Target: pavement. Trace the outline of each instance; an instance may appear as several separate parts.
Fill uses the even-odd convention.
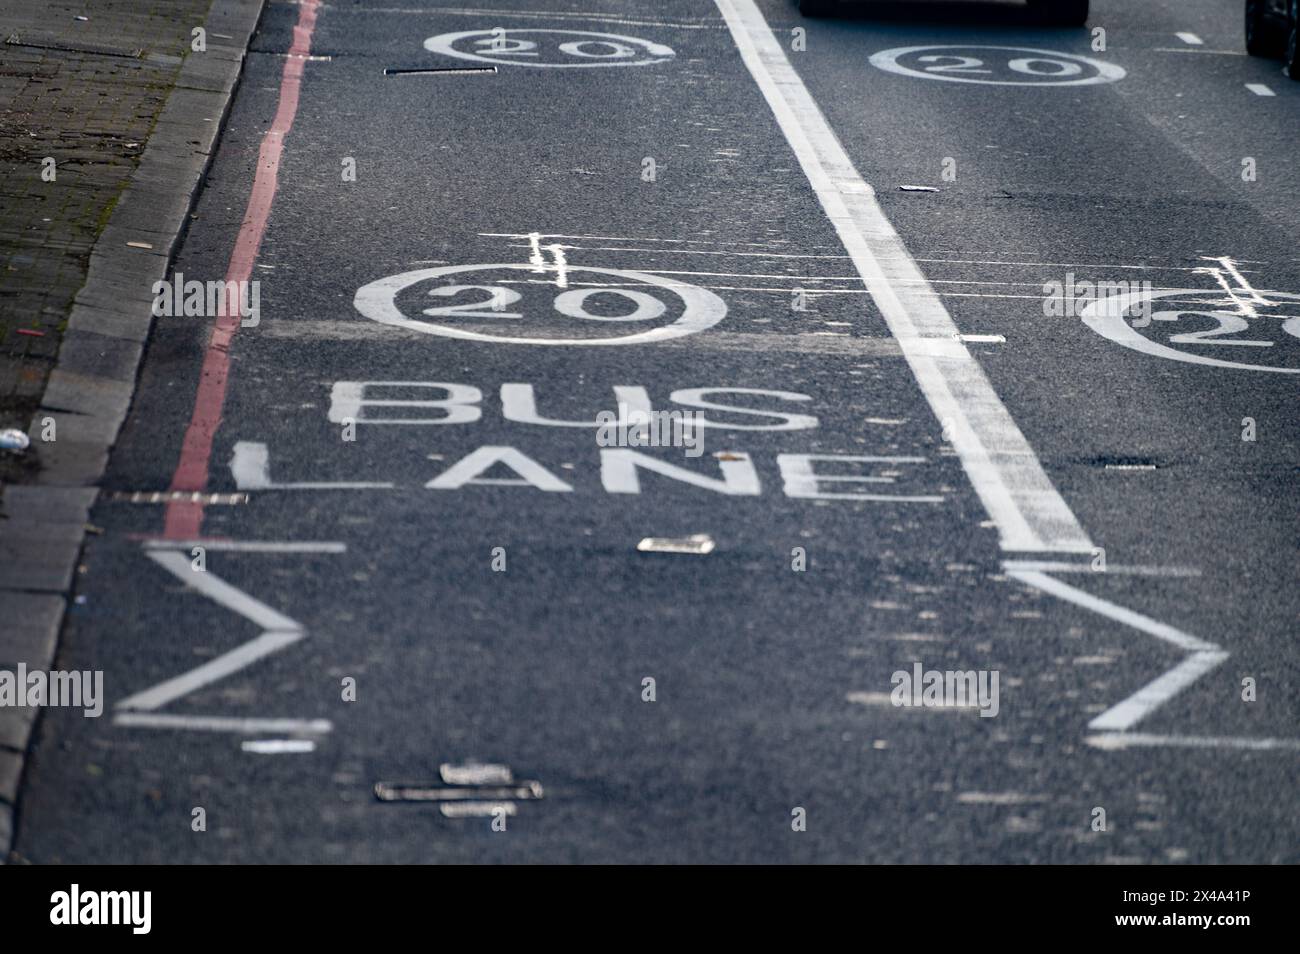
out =
[[[106,708],[45,707],[23,772],[11,862],[560,862],[1297,863],[1300,825],[1292,797],[1300,746],[1294,653],[1300,424],[1293,410],[1300,355],[1300,173],[1294,161],[1300,92],[1274,62],[1245,56],[1236,3],[1096,0],[1087,28],[1043,27],[1012,5],[876,3],[806,20],[788,0],[475,0],[475,5],[267,2],[171,276],[250,282],[243,305],[157,318],[93,508],[54,667],[102,675]],[[702,446],[626,447],[596,425],[650,410],[702,412]],[[991,697],[898,691],[926,672],[972,675]],[[1123,297],[1087,304],[1052,292],[1100,281]]]

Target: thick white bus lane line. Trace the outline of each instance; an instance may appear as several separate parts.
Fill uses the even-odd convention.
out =
[[[954,448],[973,487],[998,530],[1003,551],[1064,554],[1093,552],[1093,543],[1043,469],[1035,453],[959,335],[958,328],[876,200],[874,189],[861,177],[753,0],[715,0],[746,66],[755,81],[871,297],[900,348],[922,392]],[[1222,648],[1057,581],[1043,572],[1010,568],[1009,576],[1024,584],[1171,643],[1190,653],[1177,665],[1092,721],[1089,728],[1124,733],[1229,656]],[[1150,735],[1145,744],[1158,744],[1162,736]]]
[[[753,0],[716,0],[744,62],[759,87],[850,258],[899,345],[929,405],[945,429],[979,498],[997,526],[1003,550],[1035,552],[1090,552],[1094,545],[1044,472],[1034,452],[965,345],[957,338],[958,328],[876,201],[874,189],[861,178],[821,111],[785,55]]]

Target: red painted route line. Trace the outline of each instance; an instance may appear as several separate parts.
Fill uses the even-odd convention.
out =
[[[180,458],[170,486],[171,491],[204,491],[209,477],[213,441],[220,425],[230,372],[230,345],[240,324],[237,286],[231,283],[249,281],[274,200],[284,140],[292,127],[299,103],[301,83],[321,0],[302,0],[291,46],[283,68],[277,112],[261,143],[256,173],[246,210],[226,272],[227,290],[206,350],[192,414],[183,442]],[[170,539],[191,539],[199,537],[205,508],[201,502],[173,501],[167,504],[163,537]]]

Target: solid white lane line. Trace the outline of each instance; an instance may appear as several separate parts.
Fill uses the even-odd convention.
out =
[[[329,720],[319,719],[263,718],[240,718],[182,715],[158,713],[121,712],[114,715],[113,724],[121,727],[195,730],[247,734],[275,733],[288,734],[294,733],[319,735],[331,732],[333,727]]]
[[[959,331],[881,209],[870,186],[860,176],[752,0],[715,0],[744,62],[761,91],[827,215],[901,349],[937,419],[944,424],[972,484],[999,531],[1004,550],[1073,552],[1091,551],[1092,542],[1047,477],[1033,451],[966,347],[954,338]]]
[[[198,539],[194,540],[151,540],[144,543],[145,550],[178,550],[189,551],[198,546],[210,551],[268,553],[345,553],[347,549],[346,544],[339,542],[305,541],[240,541],[216,539]]]
[[[1192,567],[1168,567],[1164,566],[1107,564],[1104,570],[1096,570],[1088,563],[1073,563],[1060,561],[1006,560],[1001,564],[1005,570],[1036,571],[1044,573],[1067,573],[1093,575],[1104,577],[1108,575],[1124,575],[1189,578],[1202,576],[1202,570]]]
[[[1228,748],[1259,751],[1282,750],[1300,750],[1300,739],[1188,736],[1119,732],[1089,736],[1084,740],[1093,747],[1108,750],[1119,750],[1131,747],[1163,747]]]
[[[843,261],[852,258],[848,255],[772,252],[746,252],[669,248],[653,248],[618,246],[584,246],[566,245],[565,249],[583,251],[624,252],[660,255],[698,255],[722,257],[745,257],[783,259],[827,259]],[[1200,272],[1203,267],[1142,264],[1123,264],[954,259],[923,257],[914,257],[913,261],[920,263],[970,265],[986,265],[1018,267],[1079,268],[1104,270],[1121,269],[1159,271]],[[640,238],[626,241],[674,243],[687,243],[687,240]],[[721,245],[749,246],[756,243],[706,243]],[[509,245],[510,248],[530,248],[522,245]]]

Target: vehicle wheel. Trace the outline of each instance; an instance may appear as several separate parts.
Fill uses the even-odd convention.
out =
[[[1284,70],[1289,77],[1294,80],[1300,80],[1300,0],[1292,0],[1290,14],[1290,29],[1284,57]]]
[[[1037,19],[1050,25],[1069,26],[1081,26],[1085,24],[1089,11],[1089,0],[1029,0],[1030,9]]]
[[[806,16],[823,16],[833,14],[838,6],[837,0],[797,0],[799,12]]]
[[[1247,52],[1254,56],[1275,57],[1284,51],[1286,37],[1273,18],[1267,15],[1267,0],[1245,0],[1245,39]]]

